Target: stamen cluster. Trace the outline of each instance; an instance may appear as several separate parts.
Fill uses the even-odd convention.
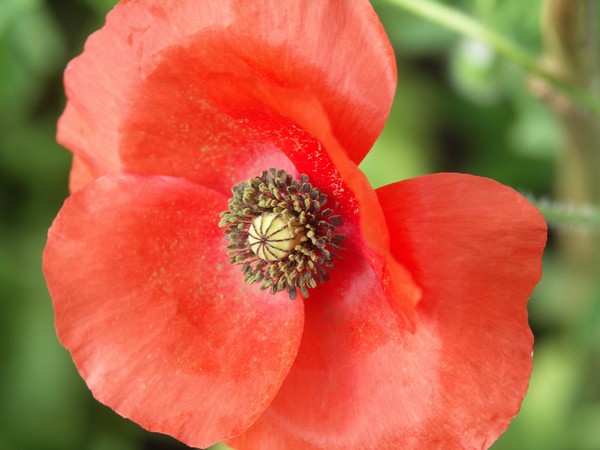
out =
[[[328,197],[309,183],[307,175],[302,175],[299,181],[283,170],[270,169],[232,188],[233,196],[229,201],[229,210],[222,213],[219,226],[225,227],[226,238],[231,244],[227,248],[231,264],[241,264],[245,282],[251,283],[262,283],[261,290],[270,289],[272,294],[286,290],[292,300],[296,297],[298,289],[306,299],[309,295],[308,288],[313,288],[329,279],[328,272],[333,266],[333,257],[339,257],[337,251],[342,249],[341,244],[343,236],[335,233],[335,229],[342,224],[341,216],[335,215],[332,209],[324,208]],[[276,228],[270,224],[276,220],[286,226],[286,242],[285,252],[278,248],[272,254],[277,256],[264,259],[264,254],[256,253],[256,249],[275,244],[271,239],[275,234],[267,231],[272,228],[279,233],[280,225]],[[264,235],[257,238],[256,231],[262,221],[268,221]],[[256,239],[262,239],[260,246],[255,245]],[[276,239],[277,245],[281,245],[281,239]]]

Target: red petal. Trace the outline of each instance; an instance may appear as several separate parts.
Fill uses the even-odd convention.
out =
[[[123,156],[126,166],[131,170],[147,173],[180,175],[210,186],[224,193],[229,192],[232,185],[258,174],[267,167],[282,168],[295,175],[305,172],[311,182],[329,197],[331,207],[343,217],[348,229],[343,230],[348,238],[366,244],[361,250],[377,271],[400,315],[410,323],[413,309],[420,295],[407,271],[390,256],[386,224],[375,193],[364,176],[343,149],[333,134],[326,114],[317,99],[301,92],[275,86],[258,78],[241,78],[227,74],[213,74],[198,62],[189,60],[203,54],[209,46],[203,41],[200,47],[192,49],[175,48],[167,51],[168,55],[149,77],[136,104],[137,113],[124,131]],[[186,84],[180,67],[200,67],[194,77],[196,84]],[[177,142],[177,135],[192,142],[215,141],[200,152],[188,142]],[[183,86],[174,99],[162,89],[169,86]],[[172,139],[162,147],[156,147],[154,142],[160,142],[164,133]],[[211,95],[210,105],[197,101],[207,92]],[[221,58],[222,52],[204,58],[210,61]],[[180,127],[186,123],[187,134],[181,134]],[[221,131],[216,136],[207,123]],[[353,234],[360,224],[361,233]],[[202,124],[189,123],[190,118]]]
[[[303,304],[289,300],[285,294],[273,296],[244,283],[240,268],[228,264],[222,230],[217,227],[219,211],[226,209],[226,199],[215,192],[182,179],[128,175],[101,177],[68,199],[51,229],[44,257],[44,270],[56,312],[56,326],[60,340],[70,351],[78,369],[97,399],[148,429],[170,434],[192,446],[203,447],[241,432],[254,422],[274,396],[294,359],[303,327]]]
[[[385,187],[378,192],[390,228],[392,250],[398,259],[412,269],[425,294],[416,309],[416,330],[414,335],[399,326],[372,270],[358,259],[346,257],[330,282],[307,301],[305,330],[297,359],[274,401],[252,428],[230,442],[237,449],[352,449],[373,448],[382,449],[487,448],[505,428],[517,412],[526,390],[531,368],[532,336],[527,323],[526,301],[540,275],[540,261],[547,231],[541,215],[515,192],[492,181],[469,176],[441,175],[410,180]]]
[[[272,166],[294,174],[306,173],[314,185],[324,191],[351,228],[359,221],[363,233],[355,239],[367,242],[362,251],[376,269],[400,315],[410,318],[419,293],[407,272],[389,254],[386,226],[374,192],[354,163],[363,157],[382,127],[392,98],[395,80],[393,57],[389,44],[368,2],[303,1],[294,3],[284,2],[170,2],[165,10],[160,2],[132,2],[120,5],[109,17],[106,27],[89,39],[83,56],[74,61],[66,77],[70,103],[61,122],[61,141],[75,149],[101,156],[100,170],[119,170],[148,174],[182,176],[227,194],[234,185]],[[102,151],[119,151],[118,163],[90,146],[100,143]],[[101,142],[85,130],[95,128],[102,137]]]
[[[238,154],[231,155],[233,150],[253,146],[252,140],[237,137],[242,124],[233,122],[211,107],[211,92],[206,89],[206,81],[218,75],[229,75],[239,79],[252,78],[318,98],[331,122],[334,134],[355,162],[360,161],[381,131],[389,109],[395,87],[395,71],[393,53],[377,17],[367,1],[338,1],[304,0],[289,2],[256,1],[252,2],[177,0],[122,2],[108,17],[106,26],[88,40],[83,54],[69,65],[65,78],[69,102],[60,123],[59,140],[76,153],[89,159],[105,173],[121,168],[119,153],[124,123],[139,122],[140,104],[130,100],[150,94],[157,105],[145,116],[160,115],[161,127],[153,128],[146,122],[144,130],[152,134],[152,147],[143,149],[151,153],[179,149],[192,167],[196,163],[211,166],[211,158],[220,158],[234,165]],[[162,65],[171,65],[175,84],[160,84],[152,73]],[[192,154],[210,153],[194,160]],[[256,156],[265,149],[254,149]]]
[[[69,189],[71,193],[72,193],[82,188],[89,182],[93,181],[96,177],[92,168],[84,161],[79,156],[74,156],[70,173],[69,185]]]

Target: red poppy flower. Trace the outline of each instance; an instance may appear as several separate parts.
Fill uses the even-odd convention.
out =
[[[96,398],[147,429],[169,434],[192,446],[204,447],[224,439],[238,449],[480,448],[490,446],[517,413],[528,383],[533,339],[527,323],[526,301],[538,279],[546,229],[541,215],[514,191],[488,179],[454,173],[425,176],[373,190],[357,166],[383,128],[395,89],[394,54],[367,0],[274,0],[129,0],[118,5],[65,72],[68,104],[59,124],[58,140],[73,152],[72,192],[51,228],[44,256],[44,271],[55,308],[57,333]]]

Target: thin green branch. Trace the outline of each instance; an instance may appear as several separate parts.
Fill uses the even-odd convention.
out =
[[[528,196],[528,200],[539,210],[550,225],[558,228],[577,229],[589,231],[600,231],[600,209],[591,205],[579,205],[557,202],[545,199],[538,199]]]
[[[556,77],[541,65],[536,58],[523,51],[515,44],[498,33],[486,27],[467,15],[449,6],[430,0],[385,0],[391,4],[402,8],[430,21],[438,24],[465,36],[484,42],[493,48],[500,54],[519,64],[532,74],[541,78],[556,89],[565,94],[578,104],[600,117],[600,102],[582,90]]]

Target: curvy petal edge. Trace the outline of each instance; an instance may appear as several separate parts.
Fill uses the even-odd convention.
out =
[[[455,301],[446,304],[441,301],[442,292],[462,292],[478,299],[485,293],[489,294],[479,306],[477,322],[487,334],[480,335],[477,327],[448,327],[440,337],[445,346],[443,364],[450,378],[451,361],[462,352],[468,361],[469,353],[494,359],[480,350],[497,339],[505,348],[494,355],[501,385],[510,389],[508,394],[500,389],[479,384],[482,404],[472,397],[472,392],[457,388],[453,395],[443,396],[447,405],[467,399],[474,408],[486,406],[486,410],[472,416],[472,427],[479,428],[479,436],[469,439],[457,434],[454,438],[464,446],[475,448],[488,447],[503,433],[519,410],[528,387],[533,355],[533,336],[528,325],[527,302],[542,273],[542,256],[547,238],[547,225],[541,213],[516,191],[493,180],[477,176],[452,173],[441,173],[411,179],[380,188],[376,191],[390,230],[390,248],[396,259],[410,270],[418,284],[423,287],[422,307],[430,309],[438,321],[446,323],[465,317],[465,301],[454,294]],[[435,217],[444,220],[456,220],[454,232],[435,223]],[[475,359],[471,363],[473,368],[491,374],[493,370]],[[457,264],[463,266],[468,276],[454,276]],[[461,430],[460,415],[453,428]],[[494,320],[505,323],[505,328],[499,329]],[[463,255],[466,250],[471,256],[471,260]]]
[[[393,97],[396,80],[394,55],[380,22],[368,1],[339,1],[301,0],[292,3],[267,0],[252,3],[229,0],[208,1],[176,0],[121,1],[108,16],[105,26],[89,38],[82,54],[71,62],[65,72],[65,85],[68,101],[66,109],[59,122],[58,140],[77,155],[89,161],[96,173],[103,174],[120,170],[119,145],[120,124],[126,118],[128,102],[139,83],[152,71],[162,50],[180,45],[184,46],[196,36],[208,33],[224,40],[234,54],[245,60],[255,73],[277,85],[297,89],[319,98],[332,124],[333,131],[356,164],[363,158],[383,128]]]
[[[150,430],[169,434],[193,446],[204,447],[240,433],[254,422],[276,393],[295,357],[303,326],[303,302],[292,302],[283,295],[273,296],[243,282],[239,267],[231,266],[223,249],[227,245],[217,225],[220,211],[226,206],[226,199],[216,192],[182,179],[128,175],[111,175],[98,179],[68,198],[52,226],[44,253],[44,272],[54,305],[57,333],[62,344],[70,351],[78,370],[98,400]]]
[[[69,177],[69,191],[73,193],[84,187],[88,183],[94,180],[96,177],[93,172],[93,169],[81,158],[74,154],[72,162]]]
[[[527,323],[526,302],[541,273],[541,256],[546,238],[546,226],[540,213],[516,192],[493,181],[468,175],[442,174],[403,181],[377,190],[391,233],[391,246],[397,258],[414,272],[416,280],[423,288],[423,298],[416,308],[416,329],[414,334],[399,326],[372,269],[359,258],[350,258],[306,306],[305,331],[295,363],[274,400],[254,426],[227,443],[238,450],[271,449],[413,449],[452,448],[479,449],[489,447],[506,428],[517,412],[526,390],[531,369],[532,335]]]

